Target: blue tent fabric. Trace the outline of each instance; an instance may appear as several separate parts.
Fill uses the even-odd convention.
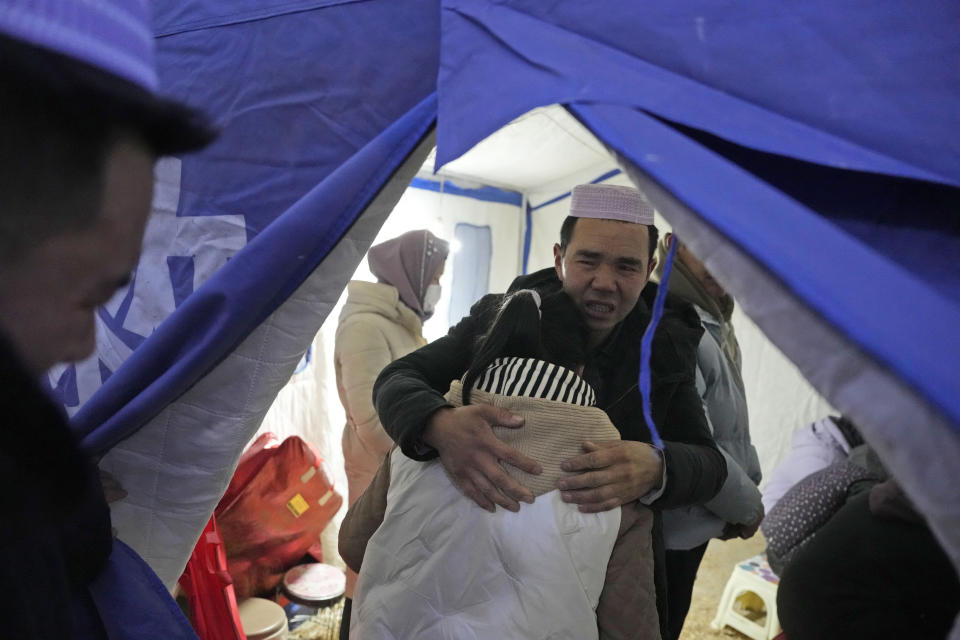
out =
[[[162,35],[158,39],[158,67],[164,92],[202,108],[223,128],[222,135],[210,148],[185,158],[179,216],[243,215],[250,239],[354,153],[433,92],[438,55],[438,13],[434,3],[422,0],[405,3],[378,1],[352,2],[224,2],[215,0],[165,1],[156,4],[156,31]]]
[[[154,32],[156,36],[162,37],[184,32],[206,29],[219,26],[236,24],[300,13],[320,8],[354,3],[359,0],[233,0],[226,2],[215,0],[193,0],[185,2],[159,2],[154,4]]]
[[[746,167],[732,183],[745,191],[735,198],[731,184],[716,180],[697,207],[732,236],[750,233],[757,256],[870,351],[907,377],[952,417],[960,416],[950,378],[932,366],[958,345],[948,331],[958,312],[950,302],[957,277],[952,261],[957,227],[953,192],[925,193],[937,203],[923,210],[932,223],[913,226],[909,252],[874,215],[894,184],[960,183],[960,113],[949,99],[958,88],[953,62],[960,58],[960,7],[956,3],[930,0],[908,7],[890,0],[863,5],[851,1],[797,6],[699,2],[592,5],[468,0],[419,1],[401,8],[390,2],[309,1],[257,3],[171,0],[157,4],[158,61],[165,91],[207,109],[224,127],[224,137],[206,152],[183,158],[178,216],[241,215],[249,246],[234,257],[210,286],[193,293],[189,260],[172,254],[166,264],[177,311],[150,339],[126,330],[121,317],[136,289],[136,281],[114,315],[101,311],[101,318],[135,354],[118,372],[99,364],[105,386],[76,414],[75,424],[91,451],[103,451],[185,389],[281,302],[307,269],[285,265],[276,252],[308,256],[315,266],[362,207],[344,200],[378,172],[355,161],[329,182],[332,171],[380,132],[390,130],[405,141],[397,148],[366,151],[387,154],[378,176],[381,181],[430,118],[431,107],[421,103],[436,84],[438,93],[438,164],[443,164],[530,107],[559,102],[600,110],[603,103],[630,108],[617,126],[676,141],[675,159],[688,149],[714,171],[728,173],[734,163]],[[781,212],[799,212],[791,240],[809,226],[813,245],[863,259],[853,274],[812,268],[783,245]],[[852,170],[873,176],[873,184],[845,190],[849,197],[799,206],[782,196],[841,191],[854,182]],[[780,181],[769,163],[742,156],[766,154],[815,167],[799,179]],[[600,136],[642,166],[664,172],[665,159],[650,151],[640,157],[621,138]],[[65,399],[75,396],[75,373],[68,370],[53,385]],[[933,321],[922,335],[906,330],[912,317],[906,308]],[[809,209],[828,215],[847,212],[834,226],[818,226]],[[881,283],[898,292],[899,312],[892,312]],[[739,199],[744,209],[712,214],[728,199]],[[321,237],[312,248],[285,243],[293,237]],[[690,167],[674,166],[671,178],[685,184]],[[847,175],[816,176],[816,167],[848,170]],[[391,124],[407,111],[417,125]],[[498,92],[487,91],[483,80],[497,78]],[[937,241],[939,251],[922,251],[921,242]],[[849,217],[851,196],[864,214]],[[709,159],[699,158],[703,145],[717,152]],[[877,250],[848,241],[856,236]],[[324,187],[302,196],[325,178]]]
[[[734,163],[828,219],[845,231],[939,290],[941,295],[960,303],[960,269],[956,268],[960,253],[960,189],[940,184],[868,173],[842,170],[752,150],[690,128],[667,123],[682,133]]]
[[[217,266],[229,260],[279,216],[369,142],[434,92],[438,56],[439,8],[433,0],[341,2],[165,0],[154,3],[158,69],[163,93],[204,110],[222,131],[217,141],[203,152],[178,158],[171,216],[148,230],[148,246],[160,256],[146,253],[126,294],[97,311],[99,328],[110,337],[105,369],[114,372],[129,353],[142,345],[165,317],[172,315]],[[49,384],[71,413],[84,404],[106,378],[98,368],[80,363],[55,370]]]
[[[960,179],[960,114],[952,105],[960,84],[955,68],[960,49],[956,34],[960,19],[960,5],[946,0],[906,4],[893,0],[865,4],[851,0],[801,4],[738,2],[669,2],[542,3],[534,1],[444,0],[437,165],[452,160],[508,121],[534,107],[546,104],[598,102],[633,106],[756,149],[826,165],[957,184]],[[496,77],[498,91],[488,92],[482,80]]]
[[[638,388],[642,395],[642,407],[644,418],[650,432],[653,445],[663,451],[664,445],[652,415],[652,407],[650,397],[652,383],[651,376],[651,359],[653,338],[662,316],[668,290],[669,279],[677,249],[678,243],[674,241],[670,246],[664,261],[664,268],[651,313],[651,318],[642,336],[641,349],[641,359],[638,377]]]
[[[432,125],[435,117],[435,100],[432,95],[391,126],[282,215],[183,304],[127,361],[74,417],[72,422],[87,452],[103,453],[185,391],[279,306],[322,260],[358,215]]]
[[[736,241],[857,344],[900,375],[960,426],[960,387],[950,370],[960,351],[955,329],[960,315],[954,290],[957,222],[956,194],[942,189],[918,219],[935,220],[942,254],[933,255],[919,243],[904,257],[885,243],[911,217],[912,207],[890,226],[872,216],[907,179],[949,185],[960,184],[960,113],[953,98],[960,90],[954,64],[960,57],[960,4],[926,1],[917,6],[891,2],[757,5],[753,3],[609,3],[607,7],[515,1],[445,0],[442,17],[443,43],[439,80],[438,165],[461,154],[479,140],[533,106],[564,102],[603,140],[667,186],[720,231]],[[739,148],[845,172],[808,172],[779,181],[774,168],[727,153],[733,161],[704,147],[706,135]],[[801,191],[814,194],[807,202],[828,214],[849,216],[834,223],[789,197]],[[496,77],[500,91],[480,94],[482,77]],[[780,189],[737,166],[738,159]],[[843,256],[842,270],[831,257]],[[483,111],[472,106],[483,99]]]
[[[109,638],[113,640],[123,640],[131,638],[162,638],[166,640],[196,640],[197,636],[178,606],[149,566],[128,546],[115,538],[112,551],[104,568],[88,589],[92,600]]]
[[[176,219],[182,220],[168,242],[171,252],[159,273],[148,273],[141,283],[136,278],[115,308],[98,310],[102,325],[124,348],[135,351],[118,371],[98,376],[104,384],[89,400],[77,393],[77,367],[70,366],[50,382],[62,400],[82,404],[73,422],[89,451],[101,453],[191,385],[271,312],[336,242],[432,122],[437,108],[431,105],[438,55],[438,6],[426,0],[400,5],[390,2],[226,2],[172,1],[155,3],[158,65],[164,92],[207,111],[222,129],[221,137],[207,150],[180,159]],[[157,296],[157,283],[167,282],[170,318],[155,332],[131,325],[129,311],[137,296]],[[230,267],[210,286],[196,292],[193,266],[213,256]],[[232,242],[246,248],[234,255],[217,236],[225,226],[211,227],[214,217],[240,225]],[[255,239],[267,229],[270,237],[256,245]],[[285,264],[289,255],[299,256],[298,262]]]
[[[960,307],[896,264],[764,182],[640,111],[619,107],[592,105],[571,108],[591,130],[677,195],[705,221],[740,246],[784,282],[786,286],[848,337],[897,373],[960,426],[960,381],[952,372],[954,359],[960,356],[960,342],[956,330],[960,317]],[[917,317],[923,318],[920,329]]]

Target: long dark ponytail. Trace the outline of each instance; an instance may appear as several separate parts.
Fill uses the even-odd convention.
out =
[[[465,406],[469,404],[471,390],[478,379],[491,363],[498,358],[514,357],[539,358],[571,369],[586,361],[587,330],[581,315],[572,301],[564,292],[560,291],[544,296],[541,301],[538,293],[524,289],[516,292],[505,298],[488,332],[478,340],[471,363],[463,379],[462,401]]]

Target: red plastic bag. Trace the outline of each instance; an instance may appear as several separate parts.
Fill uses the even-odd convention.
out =
[[[199,539],[179,581],[189,604],[191,624],[201,640],[246,640],[239,617],[238,608],[231,577],[228,572],[224,545],[216,524],[212,516]]]
[[[323,461],[312,446],[300,438],[292,436],[278,444],[276,436],[268,433],[260,436],[243,455],[232,480],[215,513],[225,545],[229,572],[233,579],[237,597],[242,598],[271,591],[281,580],[284,572],[308,553],[322,561],[322,551],[319,536],[341,506],[343,499],[335,490],[323,466]]]

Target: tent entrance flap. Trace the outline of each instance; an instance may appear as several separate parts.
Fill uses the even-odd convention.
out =
[[[655,1],[621,4],[599,11],[589,3],[545,3],[534,0],[442,0],[441,64],[438,79],[440,114],[437,161],[439,166],[457,157],[500,126],[532,108],[555,103],[626,105],[721,136],[740,145],[825,165],[960,185],[960,114],[947,87],[957,88],[954,61],[960,53],[955,25],[960,21],[960,4],[946,0],[925,3],[923,12],[896,0],[885,0],[867,5],[853,0],[817,0],[798,5]],[[496,77],[497,91],[487,90],[487,79]]]
[[[435,98],[431,96],[376,138],[285,212],[208,280],[175,311],[74,416],[73,425],[87,450],[100,454],[141,425],[194,384],[268,316],[303,282],[350,228],[356,218],[397,171],[432,126],[435,116]]]
[[[960,484],[951,481],[956,472],[953,462],[960,459],[960,439],[957,435],[957,424],[893,369],[876,359],[836,326],[738,242],[731,240],[647,167],[636,162],[638,141],[650,138],[629,134],[610,126],[617,112],[627,121],[632,111],[579,107],[573,110],[612,147],[625,150],[618,157],[626,172],[712,272],[719,276],[744,310],[801,370],[806,378],[840,410],[852,418],[919,507],[927,515],[932,528],[956,567],[960,568]]]
[[[344,223],[344,232],[313,270],[279,306],[183,393],[167,403],[141,427],[111,448],[100,463],[127,489],[128,497],[113,506],[112,517],[121,537],[143,557],[169,587],[179,577],[196,540],[227,485],[241,453],[333,307],[358,264],[433,145],[431,103],[427,102],[404,137],[396,156],[380,157],[373,174],[350,172],[340,176],[356,178],[356,182],[339,183],[339,202],[354,206],[352,218]],[[333,211],[323,207],[324,201],[313,201],[297,210],[307,221],[319,211]],[[301,225],[286,227],[300,235],[303,242],[323,240]],[[268,255],[297,265],[300,253],[277,250]],[[266,272],[264,285],[276,290]],[[98,429],[92,442],[102,442]],[[258,238],[269,238],[269,229]]]
[[[776,277],[789,290],[859,348],[893,372],[949,420],[960,433],[960,382],[953,373],[951,363],[960,359],[960,342],[955,337],[956,326],[960,326],[960,308],[927,285],[807,208],[723,158],[641,111],[622,107],[577,105],[570,107],[601,140],[649,174],[672,193],[682,194],[682,202]],[[902,330],[915,325],[917,318],[923,318],[923,331]],[[842,256],[842,263],[817,257]],[[731,291],[735,296],[749,295],[749,291]],[[703,247],[707,258],[710,248]]]

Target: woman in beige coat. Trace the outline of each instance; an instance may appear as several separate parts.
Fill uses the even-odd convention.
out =
[[[348,503],[352,505],[367,487],[393,443],[380,425],[372,400],[372,388],[377,376],[386,365],[424,345],[421,326],[432,314],[440,293],[439,282],[449,250],[449,244],[425,230],[416,230],[372,247],[368,253],[368,264],[378,282],[351,281],[348,285],[348,297],[340,316],[335,341],[335,372],[339,396],[346,414],[342,443],[348,486]],[[348,571],[347,596],[351,598],[356,575]]]

